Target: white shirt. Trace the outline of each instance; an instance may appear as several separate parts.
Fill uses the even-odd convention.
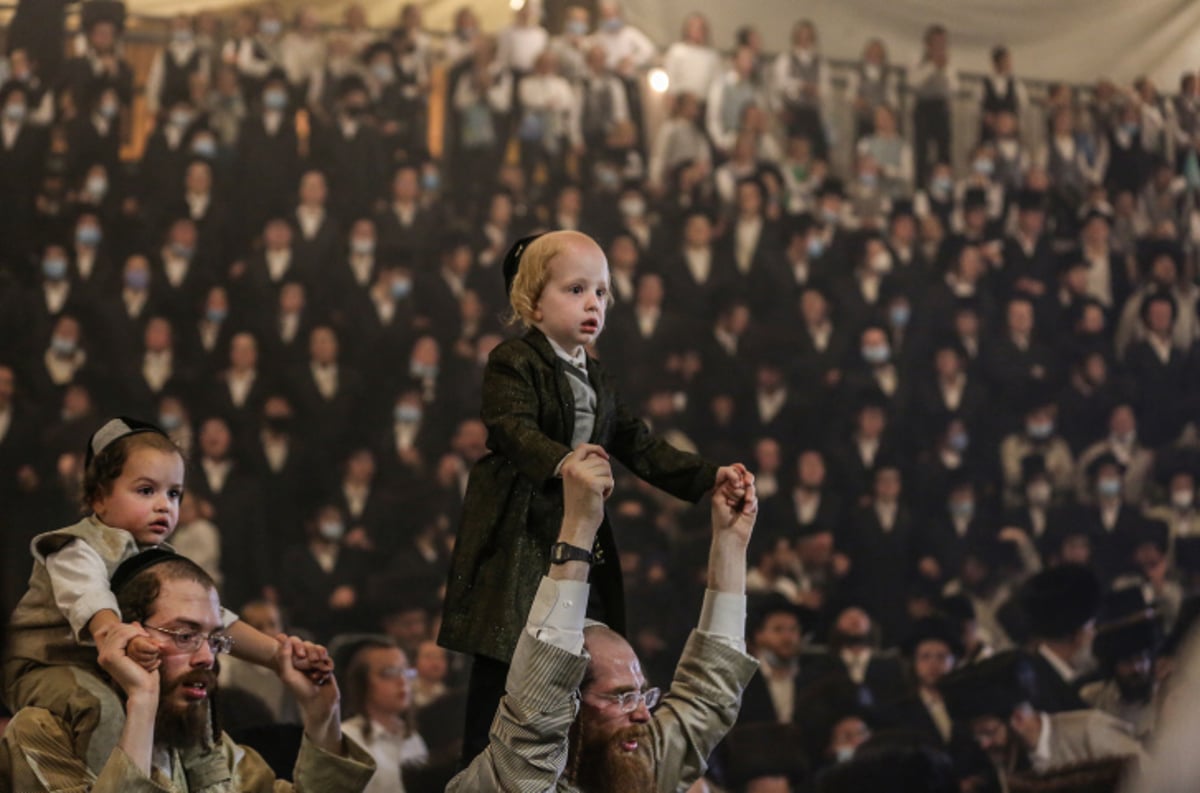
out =
[[[1106,307],[1110,307],[1113,303],[1112,282],[1110,264],[1110,258],[1107,252],[1095,254],[1085,251],[1085,260],[1087,264],[1087,279],[1086,291],[1089,296],[1094,298]]]
[[[324,399],[328,400],[333,398],[336,394],[338,386],[338,370],[336,364],[328,364],[322,365],[315,363],[310,363],[310,369],[318,391]]]
[[[164,252],[163,257],[164,272],[167,280],[170,285],[175,288],[179,288],[186,277],[190,264],[188,260],[168,252]]]
[[[0,443],[6,438],[11,426],[12,417],[13,413],[11,405],[0,409]]]
[[[947,382],[943,380],[938,381],[943,401],[947,408],[952,411],[956,411],[960,406],[966,383],[966,375],[960,372],[953,381]]]
[[[325,213],[323,209],[310,207],[301,206],[296,209],[296,215],[303,239],[312,240],[317,236],[325,219]]]
[[[770,423],[778,416],[786,402],[788,394],[786,388],[780,388],[770,393],[759,390],[756,394],[756,402],[759,418],[764,423]]]
[[[196,220],[202,220],[206,215],[211,202],[211,194],[198,194],[188,193],[185,197],[191,219]]]
[[[3,136],[3,144],[5,149],[11,149],[15,146],[16,139],[22,128],[21,124],[5,120],[0,126]]]
[[[61,312],[69,296],[70,290],[70,282],[64,279],[59,281],[49,281],[43,282],[43,294],[48,312],[50,315],[56,315]]]
[[[268,433],[262,433],[262,446],[265,458],[272,472],[278,473],[285,467],[289,453],[289,443],[285,435],[277,438]]]
[[[1044,772],[1050,769],[1053,760],[1050,749],[1052,726],[1052,721],[1047,713],[1038,713],[1041,724],[1041,729],[1037,745],[1030,754],[1030,761],[1034,771],[1038,773]]]
[[[854,650],[846,648],[840,651],[839,655],[846,667],[849,676],[853,682],[860,685],[864,682],[867,669],[871,659],[870,649]]]
[[[1060,657],[1043,644],[1039,644],[1037,651],[1040,656],[1045,659],[1060,677],[1067,683],[1073,683],[1077,676],[1077,672],[1066,662],[1059,658]]]
[[[202,469],[208,482],[209,486],[213,492],[218,494],[222,492],[228,476],[232,468],[232,463],[227,460],[218,461],[210,458],[202,458],[201,463]]]
[[[78,349],[72,355],[65,358],[59,356],[51,350],[47,350],[44,356],[44,364],[52,382],[59,387],[71,382],[77,370],[83,366],[86,360],[86,353]]]
[[[708,282],[711,271],[712,254],[710,248],[694,249],[690,248],[685,250],[684,257],[687,267],[694,281],[702,285]]]
[[[343,484],[342,490],[348,506],[348,510],[351,517],[357,519],[361,517],[365,509],[366,502],[369,496],[369,489],[366,485],[350,483],[348,482]]]
[[[122,297],[126,310],[128,316],[135,319],[140,316],[148,300],[149,295],[147,291],[143,289],[134,290],[126,288],[122,290]]]
[[[365,735],[366,719],[365,714],[346,720],[342,725],[343,732],[366,750],[376,762],[376,770],[367,786],[363,789],[364,793],[405,793],[400,770],[402,766],[421,765],[428,761],[428,749],[423,739],[417,734],[392,733],[377,722],[372,722],[369,736]]]
[[[639,307],[635,311],[636,320],[638,325],[639,333],[645,338],[649,338],[655,331],[661,316],[661,311],[656,308],[643,308]]]
[[[256,378],[256,371],[250,370],[241,373],[231,369],[228,373],[226,379],[231,401],[234,406],[239,408],[243,407]]]
[[[525,26],[511,25],[501,30],[497,36],[497,61],[510,69],[520,72],[528,72],[532,70],[538,57],[547,46],[550,37],[545,28],[537,25]]]
[[[633,67],[641,67],[646,65],[657,56],[657,49],[651,40],[640,30],[626,23],[619,30],[612,32],[601,29],[592,36],[591,43],[600,45],[606,52],[606,64],[608,68],[616,70],[627,60]]]
[[[677,41],[669,47],[664,57],[663,65],[669,79],[668,95],[690,94],[701,100],[706,97],[710,86],[720,73],[721,63],[720,55],[713,47],[697,45],[689,42]]]
[[[284,249],[275,251],[268,250],[265,254],[265,258],[269,276],[272,282],[278,282],[284,278],[290,268],[291,262],[291,250]]]
[[[143,360],[142,375],[147,384],[153,392],[159,392],[170,378],[173,371],[172,354],[170,350],[155,352],[145,352]]]
[[[293,311],[280,316],[280,338],[286,343],[291,343],[295,338],[297,334],[299,326],[299,315]]]
[[[763,225],[761,217],[757,217],[747,220],[738,220],[735,229],[735,259],[738,271],[743,275],[749,272],[761,235]]]

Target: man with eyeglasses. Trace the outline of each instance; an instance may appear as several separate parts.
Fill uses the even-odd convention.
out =
[[[608,457],[602,448],[584,443],[563,467],[564,516],[549,572],[540,585],[515,652],[504,696],[491,729],[489,747],[447,786],[448,793],[519,790],[591,793],[674,791],[693,782],[704,772],[709,754],[733,724],[745,686],[759,666],[744,650],[746,550],[759,507],[752,485],[741,502],[714,492],[711,513],[713,534],[708,567],[708,584],[699,624],[688,640],[670,688],[664,695],[647,683],[634,650],[619,634],[598,623],[585,622],[591,549],[603,515],[603,501],[614,485]],[[655,608],[654,603],[639,603],[634,607]]]
[[[211,700],[217,692],[216,656],[231,649],[233,639],[223,632],[216,584],[202,569],[182,556],[165,554],[115,589],[125,623],[112,630],[99,647],[99,664],[124,696],[126,720],[119,741],[97,776],[89,770],[67,725],[44,709],[29,707],[16,714],[0,741],[0,789],[32,793],[36,791],[89,790],[98,793],[146,791],[247,793],[292,791],[292,784],[275,780],[274,773],[258,754],[239,746],[213,726]],[[296,789],[332,793],[360,793],[372,776],[375,764],[367,753],[342,735],[337,684],[317,685],[292,665],[293,654],[306,651],[298,639],[281,644],[277,672],[298,703],[305,732],[294,774]],[[149,638],[159,649],[159,666],[149,672],[127,655],[127,645],[136,636]]]

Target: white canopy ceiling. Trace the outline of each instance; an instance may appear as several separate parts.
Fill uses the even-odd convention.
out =
[[[735,29],[745,23],[759,27],[770,50],[786,47],[791,23],[802,14],[817,23],[826,54],[837,57],[856,58],[866,38],[878,36],[888,42],[893,63],[906,64],[918,55],[921,32],[933,21],[945,25],[951,33],[952,56],[962,69],[985,71],[991,47],[1002,42],[1011,49],[1020,75],[1088,83],[1103,75],[1126,83],[1142,73],[1154,77],[1162,89],[1174,90],[1181,71],[1200,66],[1200,4],[1189,0],[938,0],[780,0],[751,0],[742,3],[712,4],[689,0],[625,0],[628,17],[664,46],[676,38],[685,14],[700,7],[709,15],[717,44],[728,47]],[[428,26],[446,29],[455,9],[465,3],[475,7],[487,28],[495,30],[509,17],[508,0],[424,0]],[[244,0],[126,0],[131,11],[149,14],[164,14],[244,4]],[[363,0],[374,24],[391,25],[403,0]],[[337,19],[346,5],[345,0],[307,0],[329,20]],[[287,6],[304,5],[300,0],[284,0]]]

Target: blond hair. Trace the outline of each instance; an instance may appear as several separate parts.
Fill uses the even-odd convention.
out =
[[[550,265],[553,259],[567,252],[571,245],[581,238],[595,244],[591,238],[576,232],[561,231],[541,235],[528,245],[521,254],[509,297],[510,309],[504,320],[510,325],[520,324],[527,328],[535,326],[534,317],[540,297],[551,277]]]

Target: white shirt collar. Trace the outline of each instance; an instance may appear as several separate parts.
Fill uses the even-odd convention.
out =
[[[547,335],[547,340],[558,357],[567,363],[585,371],[587,368],[587,357],[586,350],[581,346],[576,354],[572,354],[568,352]]]

